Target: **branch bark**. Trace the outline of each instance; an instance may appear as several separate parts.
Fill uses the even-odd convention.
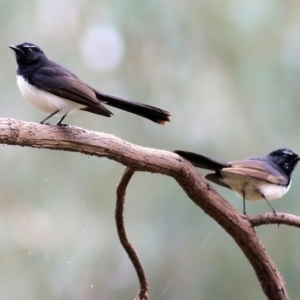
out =
[[[130,143],[108,134],[89,131],[74,126],[66,128],[22,122],[17,120],[7,119],[0,119],[0,143],[4,144],[65,151],[77,152],[100,157],[106,157],[127,166],[133,171],[141,171],[161,174],[173,177],[193,202],[201,208],[221,226],[232,237],[248,259],[254,270],[264,292],[268,299],[277,300],[286,300],[288,297],[284,282],[279,272],[256,235],[253,226],[259,224],[252,219],[240,214],[223,198],[215,192],[191,164],[172,152],[142,147]]]
[[[146,276],[144,270],[137,254],[133,247],[128,240],[125,228],[124,221],[123,212],[124,214],[124,208],[126,189],[130,180],[134,174],[133,170],[127,167],[125,170],[117,187],[117,197],[115,213],[115,217],[117,228],[118,233],[120,241],[123,247],[127,253],[137,273],[140,285],[140,290],[135,300],[149,300],[148,293],[148,284]]]
[[[253,227],[258,226],[272,224],[280,224],[292,226],[300,228],[300,217],[294,215],[283,213],[278,213],[275,215],[272,213],[266,213],[262,214],[249,216],[248,217],[249,222],[251,223]]]

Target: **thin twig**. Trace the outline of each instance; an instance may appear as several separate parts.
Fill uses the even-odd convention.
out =
[[[274,224],[278,224],[278,225],[282,224],[296,227],[300,228],[300,218],[299,216],[283,213],[278,213],[275,215],[272,213],[266,213],[262,214],[258,214],[247,216],[246,217],[253,227],[263,225]]]
[[[124,214],[124,208],[126,189],[130,180],[135,171],[127,167],[125,170],[117,187],[117,196],[115,212],[115,217],[117,228],[118,233],[120,241],[123,247],[127,253],[136,271],[139,280],[140,286],[140,290],[135,300],[149,300],[148,293],[148,284],[146,276],[144,270],[137,254],[133,247],[128,240],[125,228],[124,221],[123,212]]]

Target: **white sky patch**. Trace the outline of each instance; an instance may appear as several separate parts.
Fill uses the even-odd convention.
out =
[[[87,67],[97,72],[109,71],[117,67],[121,63],[124,53],[124,44],[123,39],[120,33],[117,29],[112,26],[106,25],[95,25],[88,28],[82,37],[80,46],[81,50],[81,54],[83,61]]]

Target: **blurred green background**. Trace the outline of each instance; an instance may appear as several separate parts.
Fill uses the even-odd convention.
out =
[[[160,107],[172,113],[172,122],[166,126],[161,126],[133,115],[111,108],[115,115],[110,119],[82,112],[70,115],[65,119],[68,124],[113,134],[132,143],[167,150],[188,150],[227,160],[266,154],[277,148],[287,147],[299,153],[300,59],[300,3],[296,1],[244,0],[177,0],[169,1],[113,0],[109,1],[75,0],[48,0],[30,1],[0,0],[0,60],[0,117],[38,122],[46,116],[29,105],[20,95],[15,79],[16,64],[13,52],[7,46],[25,41],[34,42],[46,51],[48,57],[70,69],[82,79],[101,91],[118,95]],[[136,274],[118,240],[114,219],[115,189],[124,167],[112,161],[77,154],[8,146],[0,146],[0,300],[79,299],[123,300],[135,298],[138,288]],[[265,299],[254,272],[246,259],[230,237],[211,219],[190,201],[177,184],[169,177],[138,172],[133,178],[128,189],[125,210],[125,220],[130,240],[137,249],[148,276],[151,300],[216,299]],[[285,280],[291,299],[300,299],[299,276],[300,272],[299,229],[283,226],[264,226],[257,229],[257,233]],[[300,169],[294,172],[292,187],[287,195],[271,204],[279,211],[300,215]],[[242,211],[242,201],[228,190],[216,188],[237,210]],[[247,203],[248,214],[270,211],[266,203]]]

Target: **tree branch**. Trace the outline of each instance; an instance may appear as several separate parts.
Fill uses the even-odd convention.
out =
[[[144,270],[137,254],[132,246],[128,240],[125,228],[123,215],[126,189],[130,180],[134,173],[134,171],[127,167],[125,170],[117,187],[117,197],[115,213],[116,224],[119,237],[121,243],[128,255],[137,273],[140,285],[140,290],[135,300],[148,300],[148,284],[146,276]]]
[[[265,213],[263,214],[253,215],[248,217],[249,222],[251,223],[253,227],[262,225],[275,224],[282,224],[296,227],[300,228],[300,217],[294,215],[283,213],[278,213],[275,215],[272,213]]]
[[[252,225],[247,218],[239,213],[223,198],[212,189],[199,173],[191,164],[172,152],[147,148],[131,144],[112,135],[94,132],[75,127],[64,128],[56,126],[41,125],[34,123],[28,123],[10,119],[0,119],[0,143],[4,144],[58,150],[77,152],[100,157],[106,157],[122,164],[134,171],[142,171],[161,174],[173,177],[194,203],[200,207],[221,226],[235,241],[247,258],[254,269],[263,291],[268,298],[274,300],[286,300],[288,297],[283,280],[280,275],[278,270],[268,255],[257,237]]]

